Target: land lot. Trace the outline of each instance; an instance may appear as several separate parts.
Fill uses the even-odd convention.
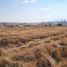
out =
[[[20,27],[22,28],[18,27],[20,28],[16,27],[1,27],[0,30],[0,67],[67,67],[67,27],[61,26],[57,26],[53,27]]]

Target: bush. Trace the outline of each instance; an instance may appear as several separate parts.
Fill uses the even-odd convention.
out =
[[[24,67],[22,65],[16,62],[15,62],[10,58],[12,57],[8,54],[9,53],[4,50],[0,49],[0,67]]]
[[[67,61],[62,61],[59,63],[59,67],[67,67]]]
[[[1,47],[5,47],[8,46],[8,40],[5,38],[4,38],[0,40],[0,45]]]
[[[6,60],[3,60],[3,62],[0,62],[0,67],[23,67],[23,65],[15,62],[7,62]],[[6,61],[6,62],[5,61]],[[5,63],[4,62],[5,62]]]
[[[34,53],[35,55],[36,61],[37,59],[36,66],[39,67],[51,67],[51,65],[50,61],[46,58],[47,54],[47,52],[43,49],[38,49],[40,48],[36,49]]]
[[[36,49],[34,53],[35,55],[36,60],[40,59],[43,55],[42,54],[40,49]]]
[[[20,38],[20,42],[22,43],[26,43],[30,41],[30,39],[25,37],[21,37],[23,38]]]
[[[61,59],[61,49],[59,48],[52,48],[51,50],[51,54],[52,58],[54,58],[58,63]]]
[[[27,62],[34,61],[35,60],[35,56],[30,54],[31,55],[25,54],[24,55],[16,56],[15,55],[12,59],[16,61],[22,61]]]
[[[43,57],[42,57],[38,60],[37,61],[36,66],[39,67],[51,67],[51,65],[49,61],[47,61],[49,60]]]
[[[61,26],[64,25],[60,23],[58,24],[57,25],[57,26]]]

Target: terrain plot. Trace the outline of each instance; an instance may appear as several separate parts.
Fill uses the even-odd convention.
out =
[[[22,28],[14,27],[9,27],[11,28],[5,27],[1,27],[0,30],[0,67],[67,67],[67,27],[61,26],[57,26],[55,27],[20,27]]]

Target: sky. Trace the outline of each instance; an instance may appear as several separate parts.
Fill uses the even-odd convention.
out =
[[[50,21],[54,21],[63,20],[63,19],[67,20],[67,0],[0,0],[0,22],[41,22]]]

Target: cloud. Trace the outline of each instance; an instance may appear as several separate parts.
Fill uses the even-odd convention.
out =
[[[46,11],[50,11],[51,9],[52,8],[44,7],[46,8],[42,8],[42,10]]]
[[[36,0],[19,0],[22,1],[23,4],[28,3],[36,3]]]

